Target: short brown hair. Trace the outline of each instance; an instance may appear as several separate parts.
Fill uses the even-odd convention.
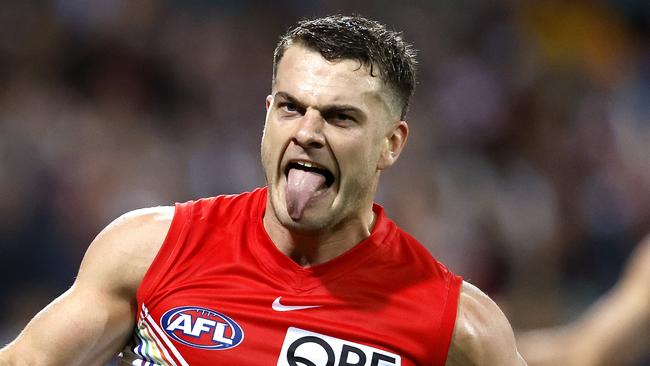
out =
[[[389,30],[381,23],[358,16],[350,16],[335,15],[327,17],[305,20],[301,21],[281,37],[274,52],[273,71],[273,81],[275,82],[277,67],[287,48],[293,44],[300,44],[317,51],[328,61],[347,59],[358,60],[362,65],[368,67],[372,76],[376,76],[373,69],[377,67],[383,80],[395,94],[400,105],[401,111],[400,118],[404,118],[408,109],[410,99],[413,94],[416,82],[415,74],[416,60],[414,48],[403,40],[401,33]]]

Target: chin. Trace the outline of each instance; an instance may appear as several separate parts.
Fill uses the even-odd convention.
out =
[[[331,227],[329,218],[319,217],[315,217],[310,215],[306,212],[301,219],[297,220],[292,219],[288,214],[284,215],[280,220],[283,226],[293,231],[302,232],[320,232],[326,230]]]

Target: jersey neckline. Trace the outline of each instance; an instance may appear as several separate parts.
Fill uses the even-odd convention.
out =
[[[326,262],[309,267],[303,267],[292,260],[278,249],[271,239],[263,225],[263,219],[267,202],[267,190],[265,186],[258,195],[257,202],[253,202],[251,213],[253,222],[252,228],[255,232],[257,245],[251,246],[254,256],[262,268],[277,279],[281,279],[287,286],[296,291],[303,292],[309,291],[350,273],[360,266],[375,258],[385,251],[385,247],[396,230],[395,224],[385,215],[383,207],[377,204],[373,204],[373,211],[376,216],[375,224],[369,236],[338,256]]]

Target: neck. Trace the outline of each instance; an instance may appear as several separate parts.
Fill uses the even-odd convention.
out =
[[[333,227],[318,231],[303,231],[286,228],[278,219],[269,204],[267,204],[263,224],[269,236],[277,248],[295,262],[303,267],[309,267],[329,261],[337,257],[356,245],[370,235],[376,221],[376,217],[371,207],[363,214],[340,223]]]

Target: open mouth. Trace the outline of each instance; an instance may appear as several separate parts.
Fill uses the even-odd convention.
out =
[[[291,162],[286,166],[284,171],[285,177],[287,177],[291,169],[296,169],[308,172],[316,173],[322,175],[325,179],[324,185],[328,188],[331,187],[335,180],[333,173],[327,169],[321,166],[314,163],[308,162]]]
[[[333,184],[335,180],[334,174],[326,168],[318,164],[307,161],[292,161],[287,164],[284,171],[286,179],[285,195],[287,211],[293,220],[300,220],[310,202],[320,197],[324,197],[326,193]]]

